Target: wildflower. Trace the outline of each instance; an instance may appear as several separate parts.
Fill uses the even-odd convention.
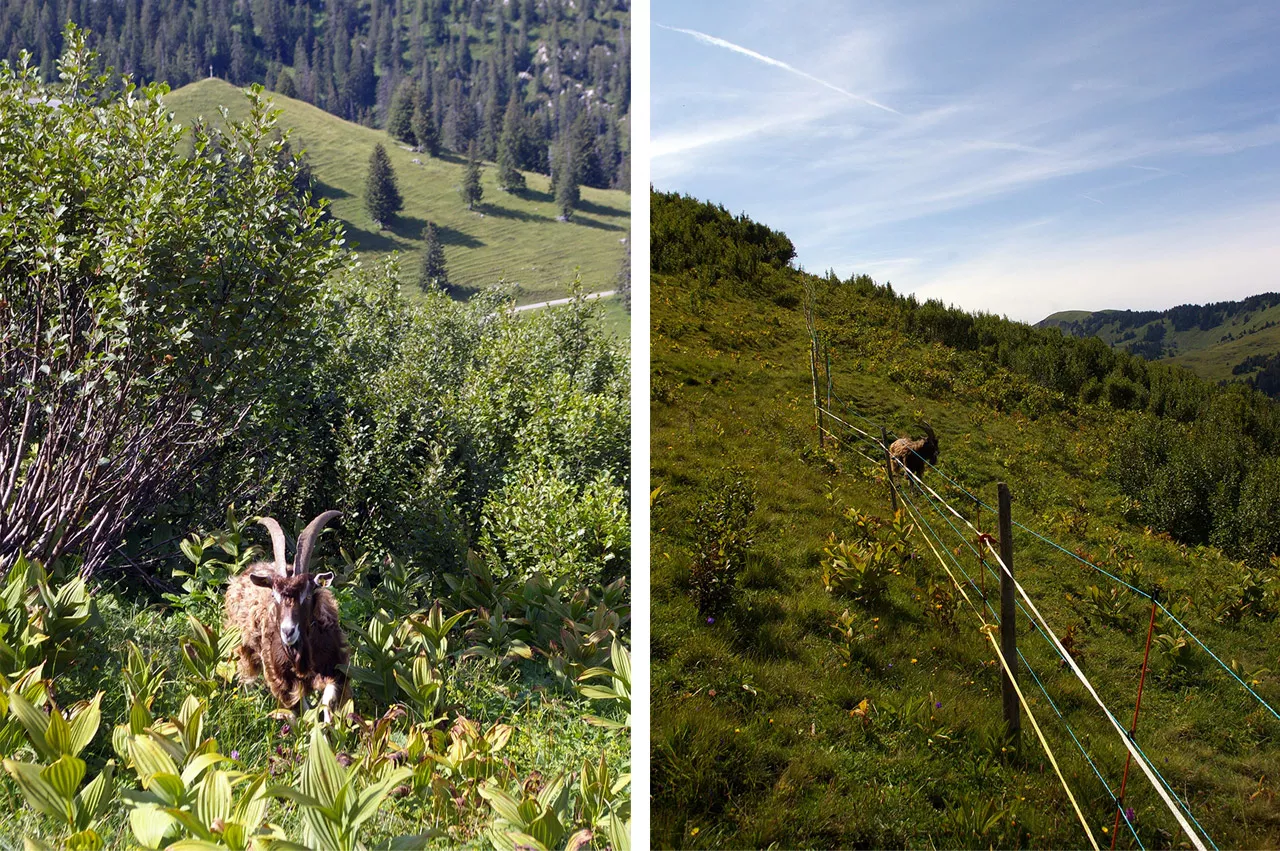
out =
[[[740,728],[735,728],[735,734],[737,734],[741,732]]]
[[[232,750],[230,754],[231,759],[238,760],[240,756],[238,750]]]
[[[715,619],[714,618],[709,616],[707,619],[707,623],[710,624],[714,624]]]
[[[715,689],[710,689],[708,692],[708,696],[713,698],[715,697],[717,693]]]
[[[918,663],[918,659],[916,658],[912,658],[911,661],[912,664],[916,664]]]
[[[290,725],[286,723],[282,726],[281,731],[281,735],[289,735],[292,729]]]
[[[1126,821],[1131,823],[1134,821],[1135,815],[1134,810],[1130,807],[1125,807],[1124,814]]]
[[[935,707],[936,709],[940,709],[942,705],[943,704],[939,701],[935,703]]]
[[[696,827],[694,827],[691,831],[691,836],[695,836],[700,832],[700,828]]]

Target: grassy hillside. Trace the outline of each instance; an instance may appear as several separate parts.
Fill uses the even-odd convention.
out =
[[[1063,311],[1050,316],[1038,323],[1038,327],[1059,327],[1066,333],[1078,336],[1095,336],[1114,347],[1125,349],[1149,359],[1160,359],[1189,368],[1199,376],[1214,381],[1234,379],[1232,369],[1250,356],[1280,353],[1280,300],[1268,294],[1237,302],[1226,302],[1203,306],[1183,306],[1164,311]]]
[[[469,211],[458,193],[466,161],[448,153],[436,159],[401,148],[384,132],[348,122],[301,101],[272,94],[275,104],[283,110],[280,126],[291,129],[295,150],[304,149],[312,166],[318,193],[330,200],[334,215],[346,223],[349,243],[373,258],[394,251],[402,252],[401,275],[408,284],[414,282],[423,244],[421,233],[428,219],[436,223],[443,238],[451,282],[479,290],[501,279],[520,283],[522,304],[567,295],[577,269],[587,291],[609,290],[623,255],[630,226],[628,194],[582,187],[582,204],[570,223],[560,222],[547,176],[526,173],[529,189],[518,195],[501,192],[496,185],[496,170],[490,163],[483,175],[484,200],[475,211]],[[406,205],[388,230],[377,231],[364,207],[363,196],[370,152],[379,141],[387,148]],[[247,101],[239,89],[215,77],[199,81],[168,94],[166,102],[184,125],[199,116],[216,120],[220,104],[227,106],[233,119],[247,114]]]
[[[652,277],[652,624],[652,843],[659,847],[1085,847],[1083,831],[1025,718],[1021,754],[1005,748],[998,667],[973,614],[955,592],[915,522],[906,559],[881,596],[862,599],[823,587],[824,550],[859,538],[861,525],[889,538],[891,519],[881,464],[865,461],[850,443],[818,447],[798,272],[764,267],[736,281],[687,270]],[[997,480],[1012,486],[1015,518],[1143,588],[1163,584],[1168,605],[1224,660],[1237,660],[1274,707],[1280,695],[1275,616],[1217,619],[1243,568],[1212,547],[1190,547],[1125,520],[1126,500],[1109,480],[1108,461],[1134,415],[1099,403],[1039,416],[1048,392],[980,352],[960,351],[904,333],[900,302],[852,285],[816,280],[820,331],[829,345],[835,392],[861,414],[905,433],[923,415],[941,436],[940,471],[993,505]],[[1280,834],[1274,767],[1280,757],[1280,725],[1204,654],[1156,645],[1137,739],[1220,847],[1276,847]],[[1114,582],[1019,531],[1015,536],[1015,570],[1059,636],[1071,636],[1077,660],[1112,710],[1127,723],[1137,688],[1149,609],[1134,595],[1110,596]],[[1106,719],[1022,615],[1018,617],[1019,647],[1109,784],[1118,788],[1126,754]],[[1107,848],[1115,811],[1109,795],[1032,679],[1023,672],[1023,688],[1100,845]],[[692,600],[696,578],[725,541],[726,493],[741,481],[754,490],[756,506],[745,531],[754,541],[737,567],[736,591],[719,615],[705,615]],[[1182,847],[1185,837],[1135,766],[1126,799],[1145,847]],[[981,572],[967,539],[956,534],[916,496],[929,521],[976,581]],[[925,478],[986,532],[994,522],[929,472]],[[1156,627],[1176,648],[1179,630],[1161,616]],[[1122,823],[1119,847],[1137,847]],[[655,258],[669,244],[654,233]]]

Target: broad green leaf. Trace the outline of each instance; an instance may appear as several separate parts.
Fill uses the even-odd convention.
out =
[[[10,697],[9,711],[11,716],[16,718],[23,726],[27,732],[32,744],[42,757],[52,760],[57,758],[60,754],[52,749],[47,742],[46,733],[50,723],[50,716],[34,706],[21,694],[13,693]]]
[[[177,826],[177,821],[161,808],[153,805],[145,805],[132,808],[129,814],[130,825],[137,841],[144,847],[150,849],[159,848],[166,838]]]
[[[227,846],[215,841],[192,838],[186,838],[170,844],[166,847],[165,851],[225,851]]]
[[[65,753],[59,759],[42,769],[41,776],[62,798],[69,801],[74,798],[86,771],[86,765],[84,761]]]
[[[100,704],[104,692],[99,691],[89,703],[75,715],[70,725],[70,753],[77,756],[93,739],[100,726],[101,717]]]
[[[348,828],[352,830],[362,824],[376,813],[382,801],[392,788],[412,776],[412,768],[402,767],[389,772],[380,780],[370,785],[363,790],[358,797],[355,809],[347,821]]]
[[[150,777],[156,774],[167,774],[177,776],[178,771],[174,761],[167,752],[151,734],[134,735],[129,744],[130,754],[138,771],[139,778],[142,780],[144,788],[149,788]]]
[[[616,813],[611,812],[605,824],[605,831],[609,840],[615,851],[630,851],[630,821],[624,821],[618,817]]]
[[[170,806],[181,806],[187,796],[187,789],[178,776],[161,771],[150,776],[149,781],[149,789],[156,794],[166,804]]]
[[[229,760],[229,758],[219,753],[202,753],[191,758],[182,771],[181,778],[184,784],[189,786],[210,766]]]
[[[477,788],[480,795],[490,804],[500,817],[513,824],[520,824],[524,821],[520,811],[520,802],[515,798],[497,785],[495,781],[491,781]]]
[[[538,803],[544,808],[552,808],[565,790],[567,786],[568,776],[562,772],[555,777],[540,790],[537,796]]]
[[[3,763],[6,770],[14,779],[29,804],[41,812],[65,824],[70,824],[74,821],[71,809],[71,801],[62,798],[54,787],[41,776],[40,766],[16,761],[6,758]]]
[[[311,741],[306,762],[303,768],[301,782],[302,790],[316,799],[326,808],[334,804],[341,788],[345,785],[346,773],[337,761],[321,727],[317,726],[312,729]]]
[[[219,819],[225,821],[231,815],[232,797],[232,789],[226,773],[215,769],[206,774],[197,793],[195,805],[195,814],[205,825],[210,825]]]
[[[262,822],[265,816],[269,791],[268,786],[269,776],[268,772],[262,772],[253,778],[249,786],[241,792],[233,814],[234,821],[247,826],[254,828]]]
[[[114,792],[114,780],[115,760],[109,760],[99,774],[77,795],[77,812],[78,826],[82,829],[88,828],[92,822],[98,818],[112,799]]]
[[[502,749],[508,742],[515,729],[512,726],[505,724],[495,724],[487,733],[485,737],[489,744],[488,753],[495,753]]]
[[[506,835],[512,843],[515,848],[524,849],[532,849],[532,851],[549,851],[548,847],[535,837],[531,835],[517,830],[507,831]]]
[[[23,847],[24,851],[54,851],[53,847],[42,840],[27,836],[23,836]]]
[[[48,716],[48,724],[45,731],[45,740],[53,754],[58,756],[71,753],[71,732],[70,725],[55,708]]]
[[[87,828],[67,837],[64,847],[67,851],[100,851],[104,846],[104,841],[100,834],[93,828]]]

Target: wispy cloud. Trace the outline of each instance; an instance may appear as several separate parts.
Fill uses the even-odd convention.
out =
[[[787,63],[718,37],[695,30],[669,26],[654,21],[654,25],[667,30],[688,35],[704,43],[729,50],[781,69],[820,85],[854,100],[896,115],[902,115],[899,111],[865,96],[857,94],[797,68]]]
[[[1128,282],[1146,298],[1158,298],[1157,270],[1167,271],[1152,243],[1118,238],[1157,231],[1174,240],[1184,265],[1170,278],[1190,286],[1192,268],[1203,275],[1201,287],[1223,278],[1204,271],[1213,252],[1231,244],[1243,259],[1230,261],[1242,287],[1275,287],[1260,278],[1267,231],[1241,221],[1238,237],[1222,229],[1212,241],[1198,239],[1211,222],[1229,222],[1231,210],[1280,195],[1280,95],[1263,82],[1280,73],[1280,59],[1269,47],[1280,34],[1280,10],[1234,6],[1211,15],[1195,4],[1169,3],[1153,15],[1117,12],[1104,0],[1081,0],[1091,14],[990,0],[981,9],[946,2],[909,9],[891,0],[869,0],[856,8],[821,2],[822,14],[807,14],[763,0],[743,0],[744,6],[678,7],[669,0],[656,0],[685,26],[656,25],[653,69],[655,98],[652,153],[654,185],[702,196],[788,232],[807,268],[884,275],[898,288],[928,292],[941,285],[957,304],[997,310],[994,285],[1017,289],[1026,318],[1039,318],[1054,298],[1082,299],[1096,292],[1103,301],[1066,306],[1100,308],[1114,305]],[[744,55],[787,74],[731,72],[723,51]],[[859,89],[879,94],[896,108],[875,110],[857,108]],[[710,93],[745,86],[758,92],[754,98],[714,98]],[[806,71],[740,44],[755,44],[772,55],[803,56]],[[722,49],[690,56],[685,36]],[[1058,270],[1071,268],[1097,288],[1069,284]],[[706,35],[710,20],[724,37]]]

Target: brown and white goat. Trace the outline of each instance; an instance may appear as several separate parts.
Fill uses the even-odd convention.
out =
[[[917,476],[922,476],[926,464],[933,465],[937,463],[939,452],[939,442],[931,426],[926,422],[921,421],[921,425],[926,433],[926,437],[913,439],[909,437],[898,438],[889,447],[890,457],[905,466],[909,471]]]
[[[341,514],[331,510],[316,517],[300,534],[293,564],[286,563],[285,534],[276,520],[265,516],[257,521],[271,532],[275,562],[257,561],[231,580],[226,595],[226,624],[240,629],[239,670],[242,681],[252,681],[261,672],[270,690],[284,708],[294,709],[312,690],[321,692],[322,713],[326,721],[346,687],[346,677],[340,666],[346,666],[349,656],[345,636],[340,626],[337,602],[326,586],[333,579],[333,573],[312,574],[307,571],[316,539],[325,525]]]

